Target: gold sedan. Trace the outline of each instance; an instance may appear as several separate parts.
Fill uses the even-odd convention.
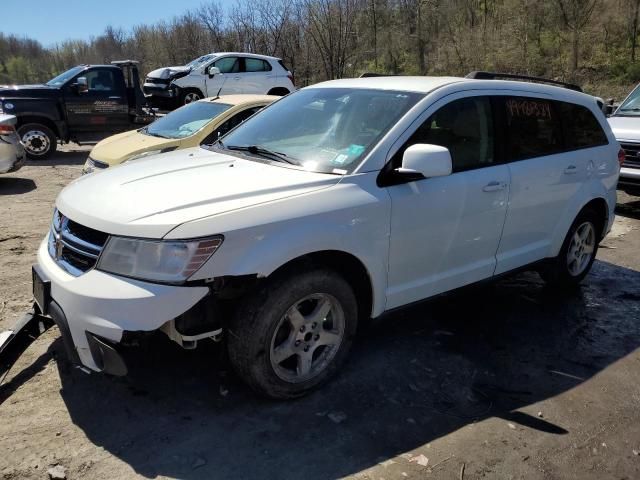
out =
[[[114,135],[99,142],[91,151],[83,169],[83,173],[89,173],[117,165],[132,160],[151,155],[213,143],[220,137],[261,109],[281,97],[268,95],[229,95],[221,97],[209,98],[188,104],[160,118],[149,125],[139,129]]]

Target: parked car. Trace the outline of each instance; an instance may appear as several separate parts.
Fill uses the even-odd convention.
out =
[[[294,77],[279,58],[255,54],[231,52],[206,54],[181,67],[165,67],[150,72],[146,77],[143,89],[153,105],[162,108],[173,108],[211,96],[234,94],[264,94],[282,96],[294,91]]]
[[[25,157],[25,153],[14,126],[18,122],[15,116],[3,114],[0,109],[0,174],[12,172],[19,170],[23,165]]]
[[[17,130],[28,156],[37,160],[46,159],[55,152],[58,142],[92,143],[118,132],[125,131],[151,122],[154,118],[145,108],[146,101],[141,91],[136,61],[113,61],[111,65],[80,65],[72,68],[41,85],[25,85],[0,88],[0,109],[17,117]]]
[[[140,129],[115,135],[100,142],[91,151],[83,169],[85,174],[146,156],[212,143],[255,113],[281,97],[262,95],[229,95],[222,97],[216,97],[202,100],[188,104],[160,118],[151,124]]]
[[[616,138],[620,143],[624,153],[623,162],[621,166],[618,188],[629,194],[640,196],[640,84],[628,96],[608,119],[608,121]]]
[[[444,77],[390,77],[335,80],[304,88],[256,114],[211,147],[187,149],[135,161],[97,175],[88,175],[67,186],[58,196],[50,231],[39,248],[33,288],[38,309],[57,323],[72,361],[89,370],[121,375],[128,371],[120,350],[136,344],[146,333],[159,330],[187,349],[206,339],[224,340],[236,372],[256,391],[274,398],[297,398],[324,383],[343,366],[360,322],[420,300],[524,268],[538,269],[547,282],[562,287],[578,285],[591,269],[600,242],[614,223],[619,146],[593,97],[567,89],[529,83]]]

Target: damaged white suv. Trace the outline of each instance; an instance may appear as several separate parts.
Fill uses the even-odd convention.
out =
[[[187,349],[206,339],[222,339],[237,372],[254,390],[275,398],[298,397],[323,383],[341,367],[352,344],[358,322],[419,300],[528,266],[538,269],[547,281],[562,285],[576,285],[590,271],[599,243],[614,222],[619,147],[593,97],[558,87],[528,83],[457,78],[391,77],[336,80],[305,88],[269,106],[211,146],[165,154],[78,179],[59,194],[50,231],[40,247],[34,273],[34,294],[38,307],[57,322],[72,360],[89,370],[123,375],[127,370],[120,350],[149,331],[160,330]]]

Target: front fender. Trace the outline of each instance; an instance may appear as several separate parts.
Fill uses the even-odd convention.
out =
[[[375,186],[375,175],[362,175],[358,182],[342,182],[336,186],[306,195],[261,205],[204,220],[198,232],[223,233],[225,240],[221,247],[191,279],[201,279],[227,276],[256,275],[260,277],[267,277],[276,270],[289,262],[302,256],[321,251],[338,251],[352,255],[362,263],[369,274],[373,292],[373,304],[372,315],[376,316],[384,311],[388,259],[390,212],[390,203],[386,191]],[[173,238],[194,237],[194,224],[190,223],[171,232]]]

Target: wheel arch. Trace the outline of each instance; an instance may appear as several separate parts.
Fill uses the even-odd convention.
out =
[[[49,128],[56,136],[58,140],[62,140],[62,135],[58,127],[55,122],[48,118],[44,116],[32,115],[26,115],[24,116],[18,116],[17,122],[16,129],[20,128],[21,126],[33,123],[37,124],[41,124]]]
[[[275,87],[270,89],[267,93],[267,95],[285,96],[289,94],[290,93],[289,89],[288,89],[284,87]]]
[[[361,321],[368,319],[372,316],[374,301],[374,291],[372,279],[370,273],[362,261],[354,255],[340,250],[323,250],[305,254],[288,261],[273,271],[269,276],[282,275],[295,272],[301,269],[317,267],[326,267],[341,275],[352,286],[358,305],[358,310]]]

